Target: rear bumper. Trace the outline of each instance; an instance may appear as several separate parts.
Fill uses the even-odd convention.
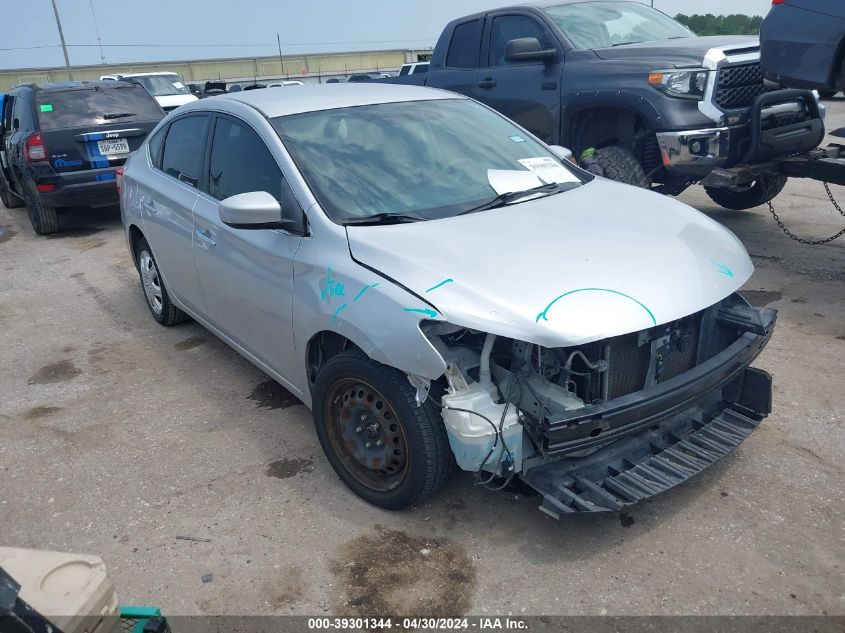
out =
[[[775,310],[764,310],[757,321],[742,325],[733,311],[723,317],[746,331],[728,348],[684,374],[653,387],[612,401],[583,413],[551,422],[545,432],[548,438],[546,457],[524,467],[523,480],[543,495],[542,509],[555,516],[571,512],[616,510],[660,493],[693,477],[738,446],[771,410],[771,378],[766,372],[748,367],[767,344],[777,319]]]
[[[39,185],[55,185],[52,191],[39,193],[41,200],[47,205],[56,207],[77,206],[104,206],[115,205],[119,202],[114,168],[101,169],[40,177],[35,182]]]

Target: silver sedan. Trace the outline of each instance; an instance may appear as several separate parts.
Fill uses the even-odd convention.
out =
[[[698,212],[670,198],[598,178],[574,166],[566,149],[546,146],[531,133],[469,98],[424,87],[363,84],[242,92],[187,104],[165,119],[131,157],[120,180],[122,217],[150,313],[168,327],[192,317],[282,384],[313,410],[316,432],[332,466],[347,485],[363,498],[384,508],[403,509],[435,491],[455,466],[475,474],[479,484],[500,489],[518,477],[539,492],[542,509],[555,517],[570,512],[615,510],[668,489],[703,470],[744,440],[770,410],[771,377],[749,366],[771,336],[775,312],[754,310],[735,293],[754,271],[747,253],[733,234]]]

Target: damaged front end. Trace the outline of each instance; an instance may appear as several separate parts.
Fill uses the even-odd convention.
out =
[[[709,308],[671,323],[570,348],[550,348],[432,321],[423,323],[422,330],[447,363],[445,392],[442,398],[443,417],[456,460],[462,469],[478,473],[487,483],[519,477],[543,496],[541,510],[557,518],[566,513],[617,510],[658,494],[691,478],[738,446],[771,410],[771,376],[749,366],[771,338],[777,311],[754,309],[736,293]]]

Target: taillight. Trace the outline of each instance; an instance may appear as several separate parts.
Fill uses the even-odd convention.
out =
[[[772,4],[775,5],[777,5],[782,4],[786,2],[786,0],[772,0]]]
[[[114,171],[116,180],[116,184],[118,193],[120,193],[122,185],[122,182],[124,174],[124,167],[116,167]]]
[[[30,135],[25,142],[24,149],[25,160],[29,163],[47,161],[48,159],[46,147],[44,145],[40,133],[35,133]]]
[[[37,184],[36,187],[39,192],[44,193],[53,192],[56,188],[56,184]]]

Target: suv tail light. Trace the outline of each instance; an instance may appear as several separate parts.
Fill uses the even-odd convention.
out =
[[[43,143],[40,133],[34,133],[26,139],[24,147],[24,153],[26,162],[29,163],[47,161],[48,159],[46,148]]]
[[[772,0],[772,4],[775,5],[782,4],[786,2],[786,0]]]
[[[117,190],[119,194],[120,193],[122,185],[124,173],[124,167],[116,167],[114,170]]]

